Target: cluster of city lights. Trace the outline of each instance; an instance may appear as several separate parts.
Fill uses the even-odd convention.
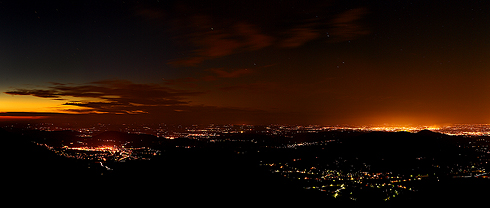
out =
[[[456,124],[458,125],[438,126],[341,126],[327,127],[323,127],[323,130],[343,130],[366,131],[373,131],[396,132],[405,132],[416,133],[423,130],[427,130],[448,135],[457,136],[490,136],[490,124]]]
[[[439,126],[435,125],[429,126],[407,126],[387,125],[383,126],[369,125],[363,126],[341,125],[331,126],[309,125],[305,126],[301,125],[286,125],[272,124],[264,126],[257,126],[244,124],[234,125],[217,125],[213,124],[207,125],[201,125],[181,126],[183,125],[172,126],[164,124],[155,124],[153,125],[131,125],[133,126],[124,125],[116,130],[132,134],[146,134],[153,135],[159,138],[173,139],[178,138],[209,138],[222,136],[227,134],[256,133],[270,135],[277,135],[291,138],[294,134],[307,133],[314,133],[324,131],[332,131],[336,130],[341,131],[349,130],[354,131],[366,131],[405,132],[416,133],[423,130],[427,130],[448,135],[473,137],[478,136],[490,136],[490,124],[460,124]],[[109,125],[105,125],[99,124],[91,127],[75,128],[61,127],[48,123],[30,125],[27,129],[33,129],[45,131],[54,131],[69,130],[78,132],[80,137],[92,137],[92,135],[109,130]]]
[[[313,167],[306,169],[297,167],[292,163],[263,163],[260,165],[268,167],[272,173],[280,175],[291,180],[296,180],[305,181],[304,189],[326,192],[335,198],[344,197],[354,201],[358,200],[356,193],[363,189],[381,189],[385,194],[385,201],[390,200],[398,195],[410,192],[416,192],[414,188],[400,184],[407,181],[420,180],[428,176],[424,175],[414,175],[406,176],[389,172],[383,173],[357,170],[359,171],[346,172],[334,169],[327,169],[319,167]],[[301,159],[295,159],[292,161],[301,161]],[[365,166],[364,168],[368,168],[369,165]]]

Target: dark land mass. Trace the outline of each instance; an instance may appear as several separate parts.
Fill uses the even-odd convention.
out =
[[[385,205],[400,203],[436,203],[455,202],[480,203],[486,200],[490,180],[481,178],[455,178],[449,174],[456,164],[461,167],[474,166],[490,170],[488,154],[476,151],[470,144],[489,145],[489,137],[468,138],[444,135],[428,131],[422,131],[418,133],[408,133],[337,131],[297,134],[293,138],[260,134],[231,134],[209,139],[197,139],[179,138],[172,140],[163,139],[148,135],[140,135],[117,132],[104,132],[89,138],[78,138],[76,132],[66,131],[50,132],[14,129],[0,129],[0,136],[2,145],[4,181],[9,182],[9,194],[45,198],[59,197],[64,198],[77,198],[82,201],[98,199],[101,194],[112,202],[131,201],[131,202],[150,201],[162,203],[171,201],[183,204],[261,204],[265,203],[289,205],[295,203],[304,205],[313,203],[332,204],[352,204],[353,202],[333,198],[326,193],[303,189],[304,183],[297,182],[272,174],[268,168],[260,165],[269,162],[286,162],[301,157],[301,163],[297,163],[297,167],[334,167],[345,172],[352,171],[390,172],[396,174],[428,174],[428,178],[421,181],[413,181],[408,184],[418,188],[417,192],[408,194],[390,202],[381,202],[374,193],[367,192],[362,195],[357,202],[378,202]],[[112,170],[107,170],[94,161],[63,157],[38,144],[60,145],[60,143],[72,143],[80,140],[94,144],[110,141],[115,144],[131,141],[132,147],[144,146],[160,150],[160,154],[148,160],[143,161],[137,160],[122,162],[105,162]],[[301,143],[309,145],[286,148],[287,146]]]

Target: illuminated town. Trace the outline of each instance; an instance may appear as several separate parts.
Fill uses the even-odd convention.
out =
[[[346,199],[356,201],[358,197],[357,194],[353,196],[353,192],[358,192],[364,189],[374,189],[375,192],[378,188],[383,194],[383,200],[387,201],[400,194],[405,194],[408,192],[416,192],[415,188],[405,186],[404,182],[415,180],[421,180],[429,175],[406,176],[397,174],[395,175],[390,172],[380,173],[365,171],[357,171],[343,172],[337,167],[333,166],[328,169],[313,167],[302,169],[294,166],[293,164],[302,159],[295,159],[290,163],[281,163],[261,164],[261,165],[270,167],[271,172],[292,180],[298,180],[309,185],[302,188],[325,192],[335,198],[342,197]]]
[[[490,136],[490,124],[459,124],[444,126],[352,126],[348,125],[344,126],[323,126],[317,125],[301,126],[272,124],[267,126],[259,126],[244,124],[212,125],[193,125],[189,126],[160,124],[146,125],[125,124],[117,126],[112,126],[109,124],[98,124],[91,127],[78,128],[64,127],[60,127],[50,123],[42,123],[30,125],[26,128],[45,131],[55,131],[68,130],[80,132],[80,137],[90,137],[95,133],[113,130],[134,134],[147,134],[170,139],[182,137],[211,137],[218,136],[222,134],[233,133],[264,133],[270,135],[292,135],[300,133],[311,133],[323,131],[341,130],[368,131],[401,132],[400,131],[415,133],[424,130],[428,130],[448,135],[459,136],[467,136],[471,137],[478,136]]]
[[[106,161],[111,160],[119,162],[124,162],[127,160],[149,160],[151,156],[159,155],[159,151],[144,147],[133,148],[129,148],[122,146],[99,146],[95,147],[91,146],[73,147],[67,146],[57,147],[49,146],[45,144],[36,143],[37,145],[44,146],[49,149],[53,151],[57,154],[68,158],[83,159],[99,161]]]
[[[33,132],[37,136],[29,137],[32,143],[47,149],[62,157],[79,161],[90,161],[88,168],[98,167],[101,176],[108,172],[118,172],[129,161],[149,161],[155,158],[165,158],[166,152],[197,150],[228,150],[234,154],[255,161],[260,168],[274,177],[283,179],[309,192],[323,193],[336,200],[347,201],[366,201],[366,196],[385,201],[390,201],[413,197],[420,191],[419,184],[446,181],[450,179],[488,179],[490,170],[490,137],[490,125],[457,125],[441,127],[393,127],[305,126],[273,125],[264,126],[242,125],[193,125],[189,126],[160,124],[156,125],[118,125],[100,124],[90,127],[81,128],[61,127],[49,123],[2,126],[3,129],[23,129],[22,132]]]

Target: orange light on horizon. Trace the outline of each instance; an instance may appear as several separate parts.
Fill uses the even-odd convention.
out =
[[[4,121],[21,120],[33,120],[49,118],[49,116],[0,116],[0,121]]]
[[[5,112],[17,112],[40,113],[58,113],[79,114],[78,110],[85,110],[88,108],[81,106],[69,105],[65,105],[71,97],[65,97],[62,99],[57,100],[42,98],[31,96],[13,96],[0,93],[0,113]],[[95,113],[93,112],[89,112],[83,111],[86,113]],[[26,117],[27,120],[27,116],[22,116]]]

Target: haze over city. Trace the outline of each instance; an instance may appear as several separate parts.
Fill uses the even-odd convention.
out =
[[[484,1],[314,1],[306,3],[299,1],[188,1],[96,1],[0,2],[0,121],[32,120],[42,122],[99,123],[128,123],[223,124],[230,123],[239,124],[364,125],[420,125],[483,124],[490,123],[490,69],[490,28],[489,3]]]

